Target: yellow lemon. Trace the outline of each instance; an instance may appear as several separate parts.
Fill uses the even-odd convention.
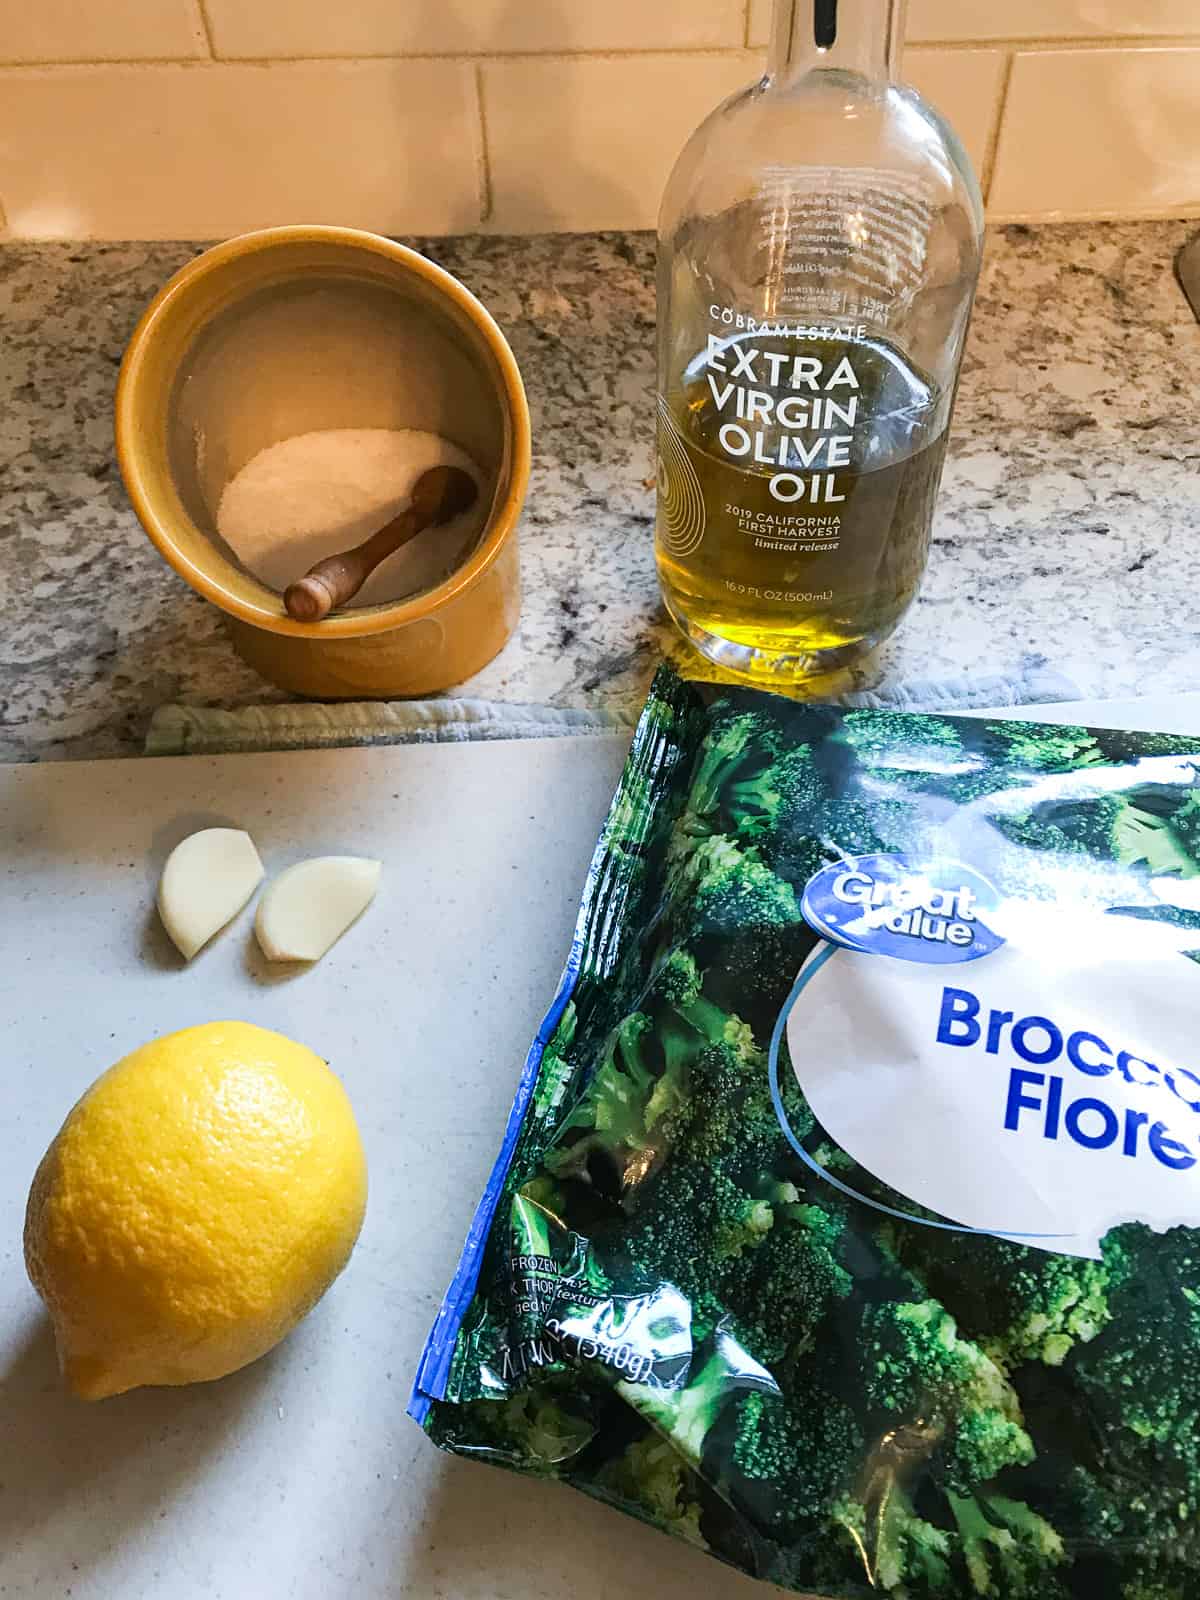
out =
[[[26,1267],[53,1320],[61,1365],[71,1387],[83,1398],[98,1399],[144,1385],[173,1385],[218,1378],[257,1359],[282,1339],[313,1306],[346,1264],[361,1226],[366,1200],[366,1163],[350,1103],[338,1079],[314,1052],[274,1032],[239,1022],[220,1022],[179,1031],[141,1047],[102,1075],[76,1104],[42,1160],[30,1190],[25,1227]]]

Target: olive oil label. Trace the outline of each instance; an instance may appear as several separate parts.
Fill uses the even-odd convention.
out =
[[[877,331],[885,331],[895,315],[910,303],[928,269],[929,243],[934,224],[934,187],[924,173],[905,174],[870,166],[847,169],[799,165],[761,177],[758,189],[759,205],[771,205],[771,226],[760,230],[754,242],[759,271],[764,277],[775,278],[780,257],[784,258],[782,277],[790,313],[804,320],[869,321]],[[803,192],[804,204],[795,205],[796,192]]]
[[[763,323],[741,316],[730,331],[709,329],[677,382],[659,403],[659,564],[668,593],[685,613],[729,637],[742,618],[787,614],[787,627],[819,649],[866,632],[885,632],[911,602],[925,564],[930,520],[944,456],[948,410],[944,395],[891,344],[862,324],[848,327]]]
[[[860,421],[862,386],[848,349],[836,347],[820,354],[800,353],[796,348],[780,349],[710,334],[703,364],[718,449],[730,461],[767,469],[767,494],[781,505],[845,505],[846,498],[837,485],[836,470],[852,466],[851,450]]]

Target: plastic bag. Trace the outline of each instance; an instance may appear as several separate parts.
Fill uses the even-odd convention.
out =
[[[528,1059],[498,1161],[421,1365],[410,1410],[442,1448],[568,1482],[765,1579],[819,1594],[1177,1600],[1200,1595],[1200,954],[1200,739],[810,706],[755,692],[686,684],[665,668],[655,682],[592,863],[564,981]]]

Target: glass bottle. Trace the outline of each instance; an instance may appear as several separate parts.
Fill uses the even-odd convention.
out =
[[[952,129],[894,74],[903,33],[904,0],[776,0],[767,75],[717,108],[691,137],[669,180],[660,215],[657,563],[667,610],[694,645],[729,674],[780,687],[804,684],[852,666],[892,632],[915,596],[926,565],[930,525],[981,255],[983,206],[970,162]]]

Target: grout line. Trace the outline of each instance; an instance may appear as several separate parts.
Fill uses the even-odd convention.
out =
[[[1008,52],[1001,74],[993,117],[985,150],[980,179],[985,206],[990,195],[995,168],[1016,60],[1016,52]]]
[[[216,59],[213,35],[213,31],[208,11],[206,0],[192,0],[198,14],[202,35],[206,46],[209,58]]]
[[[65,74],[97,69],[165,66],[206,70],[216,64],[213,58],[203,55],[190,57],[170,56],[150,56],[96,60],[43,60],[19,62],[0,62],[0,77],[23,72],[36,72],[51,75],[60,70]]]
[[[223,54],[206,57],[156,56],[70,59],[52,58],[0,62],[0,76],[25,71],[75,71],[99,68],[164,65],[199,68],[214,66],[282,66],[317,63],[325,64],[414,63],[431,61],[518,62],[694,58],[731,59],[762,56],[767,46],[665,46],[587,49],[391,52],[346,54],[326,53],[264,56]],[[1072,39],[1002,38],[965,41],[929,39],[908,40],[905,53],[934,51],[969,54],[1000,50],[1028,53],[1102,53],[1147,54],[1169,50],[1200,51],[1200,34],[1181,36]],[[210,47],[207,13],[204,0],[196,0]]]
[[[624,59],[650,56],[669,58],[681,56],[693,57],[730,58],[759,54],[766,46],[747,49],[741,45],[727,43],[700,45],[663,45],[595,48],[554,47],[540,50],[466,49],[440,51],[386,52],[376,55],[275,58],[221,58],[226,60],[243,59],[285,60],[289,59],[428,60],[459,60],[536,62],[549,60]],[[1199,38],[1193,42],[1200,46]]]
[[[172,56],[66,60],[58,59],[0,62],[0,75],[28,70],[47,71],[92,68],[167,65],[187,67],[230,66],[286,66],[317,63],[335,65],[424,62],[477,62],[483,65],[493,62],[534,62],[676,58],[741,59],[760,56],[766,47],[750,49],[734,46],[669,47],[592,50],[498,51],[475,52],[464,51],[358,54],[310,54],[270,56],[239,56],[224,54],[213,58]]]
[[[1101,223],[1164,222],[1190,222],[1200,218],[1200,202],[1168,208],[1101,209],[1076,211],[1068,210],[1037,212],[998,212],[988,215],[987,222],[990,227],[1020,225],[1034,227],[1075,225],[1089,226]]]
[[[1130,34],[1091,38],[1075,37],[1003,36],[967,40],[948,38],[923,38],[906,42],[908,48],[966,51],[1002,48],[1033,53],[1046,52],[1068,53],[1072,52],[1139,51],[1181,48],[1200,49],[1200,34],[1155,36]]]
[[[753,0],[744,0],[743,33],[742,43],[744,48],[748,49],[752,48],[751,34],[752,24]]]
[[[477,139],[476,154],[477,176],[479,195],[479,219],[481,224],[489,222],[493,213],[494,202],[491,169],[490,150],[484,89],[484,70],[481,64],[476,64],[474,70],[474,83],[477,114],[476,121]]]
[[[615,49],[581,49],[387,52],[347,54],[321,53],[270,56],[221,54],[208,57],[149,56],[102,59],[0,61],[0,75],[20,71],[162,65],[202,67],[213,64],[236,66],[294,65],[304,63],[352,64],[356,63],[445,61],[548,62],[559,60],[616,60],[690,57],[730,59],[761,56],[768,46],[662,46]],[[1092,40],[1076,39],[997,38],[967,41],[927,39],[907,41],[906,50],[921,53],[934,50],[967,54],[1000,50],[1055,54],[1112,52],[1145,54],[1168,50],[1200,51],[1200,35],[1151,38],[1135,37]],[[207,29],[207,15],[203,0],[197,0]]]

